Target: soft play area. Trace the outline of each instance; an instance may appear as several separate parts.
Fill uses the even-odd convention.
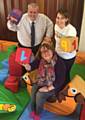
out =
[[[10,54],[14,51],[15,51],[17,45],[18,44],[14,42],[0,41],[0,120],[18,120],[24,110],[28,104],[30,99],[30,98],[27,92],[26,88],[26,84],[24,83],[17,83],[17,79],[13,76],[9,71],[9,66],[8,62]],[[11,106],[13,107],[9,110],[7,110],[7,106],[5,105],[10,105],[9,108],[11,105],[15,105],[16,106]],[[12,81],[9,81],[9,80],[10,76]],[[16,74],[17,78],[20,76],[17,76],[17,72]],[[2,109],[2,106],[4,106],[4,109]],[[13,81],[14,80],[16,81]]]
[[[22,73],[21,66],[17,64],[15,60],[14,62],[17,47],[17,43],[15,42],[10,42],[5,40],[0,40],[0,120],[31,120],[33,119],[29,118],[30,108],[30,94],[31,86],[25,82],[20,79],[22,75]],[[84,120],[85,118],[85,114],[84,116],[85,110],[85,103],[81,104],[80,103],[85,100],[85,53],[83,52],[78,52],[77,55],[75,63],[72,68],[71,71],[71,77],[72,81],[68,84],[69,87],[68,92],[68,96],[66,96],[66,100],[64,100],[60,103],[57,102],[57,101],[53,103],[46,102],[44,108],[44,109],[41,115],[41,120]],[[32,73],[31,77],[33,75]],[[75,97],[76,99],[76,100],[74,99]]]

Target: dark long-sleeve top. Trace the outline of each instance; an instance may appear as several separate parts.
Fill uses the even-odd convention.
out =
[[[54,65],[55,71],[55,78],[54,85],[56,93],[60,91],[60,90],[64,88],[64,83],[66,79],[66,69],[64,64],[62,60],[58,58],[57,59],[55,66]],[[37,69],[38,68],[40,63],[40,59],[36,59],[30,64],[31,66],[31,70]],[[56,53],[56,55],[57,55],[57,54]]]

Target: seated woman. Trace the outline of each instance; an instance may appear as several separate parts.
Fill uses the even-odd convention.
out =
[[[55,91],[57,95],[59,91],[64,87],[63,85],[65,81],[65,67],[62,61],[63,60],[61,60],[57,58],[57,54],[56,54],[53,49],[50,45],[43,43],[45,44],[42,44],[39,50],[39,54],[38,58],[37,58],[29,65],[30,64],[25,64],[24,66],[27,71],[33,70],[37,68],[38,68],[37,71],[37,75],[36,80],[37,78],[35,85],[34,83],[32,87],[31,102],[31,108],[32,112],[30,113],[30,117],[34,118],[34,120],[40,120],[40,114],[42,110],[44,104],[49,98],[50,97],[54,95],[55,95]]]

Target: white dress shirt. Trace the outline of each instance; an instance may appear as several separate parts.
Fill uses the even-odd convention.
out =
[[[17,34],[18,40],[22,46],[23,45],[25,47],[31,47],[31,22],[32,22],[28,16],[28,14],[26,13],[24,14],[23,15],[19,23],[17,24],[19,25],[17,25],[13,23],[9,20],[8,19],[7,25],[8,29],[13,31],[17,31]],[[38,16],[35,22],[35,45],[33,46],[39,45],[43,39],[44,35],[48,37],[52,37],[53,33],[53,24],[52,22],[46,15],[42,14],[38,14]]]

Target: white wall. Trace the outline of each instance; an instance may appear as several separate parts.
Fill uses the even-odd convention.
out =
[[[81,32],[80,37],[79,47],[79,51],[85,51],[85,0],[84,1],[84,9],[82,22]]]

